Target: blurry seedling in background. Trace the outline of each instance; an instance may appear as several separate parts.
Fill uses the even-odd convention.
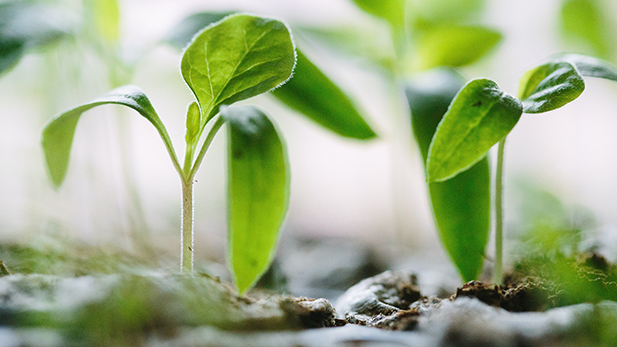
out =
[[[583,76],[603,78],[617,81],[617,70],[607,62],[592,57],[575,54],[560,54],[552,57],[545,63],[526,72],[519,83],[518,99],[502,91],[494,81],[483,78],[470,81],[460,90],[450,105],[448,111],[438,126],[429,148],[427,163],[427,181],[430,183],[447,181],[466,171],[485,157],[492,146],[499,142],[497,162],[495,187],[495,262],[493,272],[494,283],[501,284],[503,280],[502,268],[503,254],[503,162],[506,137],[520,119],[522,113],[541,113],[557,109],[574,100],[582,93],[585,87]]]
[[[288,164],[284,146],[272,122],[262,111],[250,106],[231,108],[226,105],[266,92],[283,84],[290,78],[295,64],[294,44],[287,26],[278,20],[239,14],[231,16],[207,28],[198,34],[184,52],[181,63],[181,74],[197,100],[188,106],[186,122],[186,150],[183,166],[179,161],[166,129],[147,97],[140,88],[130,85],[117,88],[91,102],[66,111],[53,119],[43,131],[43,147],[50,176],[55,186],[60,187],[66,175],[75,128],[82,113],[94,107],[109,104],[118,104],[134,109],[156,128],[181,179],[182,191],[181,270],[191,274],[193,266],[193,189],[194,177],[202,162],[208,148],[221,126],[228,123],[228,207],[229,229],[228,257],[238,291],[243,293],[250,288],[269,265],[276,245],[278,233],[287,210],[289,179]]]
[[[72,17],[64,11],[54,6],[21,1],[0,2],[0,76],[7,72],[17,64],[25,53],[53,43],[68,36],[74,28]]]

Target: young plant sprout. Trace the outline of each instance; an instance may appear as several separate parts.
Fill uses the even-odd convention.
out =
[[[287,210],[289,190],[289,177],[288,162],[284,146],[273,123],[265,113],[251,106],[227,107],[237,101],[267,92],[283,84],[290,78],[295,65],[296,55],[290,31],[285,24],[277,20],[242,14],[229,16],[199,32],[184,51],[181,62],[181,74],[197,100],[188,106],[186,122],[186,150],[183,163],[180,162],[166,129],[146,95],[139,87],[130,85],[117,88],[90,102],[64,112],[53,119],[44,129],[42,142],[48,169],[54,185],[58,188],[66,177],[74,131],[82,113],[94,107],[109,104],[123,105],[133,109],[150,122],[158,132],[181,180],[182,192],[181,267],[183,273],[191,273],[193,268],[193,188],[194,178],[217,131],[227,122],[228,128],[228,209],[229,230],[228,256],[237,289],[242,294],[253,285],[270,264],[277,241],[277,236]]]
[[[502,91],[493,80],[482,78],[469,81],[456,95],[443,119],[439,124],[430,144],[426,166],[427,166],[427,182],[446,182],[469,169],[484,158],[492,146],[499,142],[495,184],[495,261],[493,273],[494,283],[501,284],[503,280],[502,266],[503,232],[503,174],[504,152],[506,137],[520,119],[522,113],[541,113],[557,109],[574,100],[582,93],[585,87],[583,76],[602,78],[617,81],[617,69],[608,63],[597,58],[576,54],[561,54],[552,57],[545,63],[530,70],[523,75],[519,85],[518,99]]]

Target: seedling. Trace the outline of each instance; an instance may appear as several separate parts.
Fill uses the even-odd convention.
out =
[[[181,272],[191,273],[193,268],[193,188],[194,178],[216,133],[226,122],[228,130],[228,212],[229,228],[228,256],[237,289],[242,294],[251,287],[270,264],[277,240],[278,233],[287,210],[289,190],[289,177],[288,162],[284,146],[274,125],[266,114],[254,107],[227,107],[235,102],[269,91],[283,84],[290,78],[295,65],[296,54],[288,26],[278,20],[237,13],[225,18],[199,32],[184,51],[181,61],[181,74],[197,100],[188,106],[186,121],[186,149],[183,165],[179,161],[174,147],[166,129],[145,93],[137,86],[129,85],[117,88],[87,103],[64,112],[53,119],[44,129],[42,143],[50,176],[55,186],[59,187],[64,180],[67,172],[72,142],[77,123],[84,112],[97,106],[115,104],[126,106],[133,109],[150,122],[158,132],[181,180],[182,193]]]
[[[496,175],[495,182],[495,260],[493,276],[494,283],[501,284],[503,280],[502,268],[503,250],[503,168],[506,137],[517,123],[523,113],[541,113],[557,109],[574,100],[582,93],[585,87],[583,76],[602,78],[617,81],[617,69],[608,63],[596,58],[575,54],[561,54],[552,57],[545,63],[530,70],[523,75],[519,85],[518,98],[512,96],[501,90],[494,81],[484,78],[476,79],[469,82],[459,91],[439,125],[430,145],[427,162],[427,182],[445,182],[466,171],[484,158],[492,146],[498,143]]]

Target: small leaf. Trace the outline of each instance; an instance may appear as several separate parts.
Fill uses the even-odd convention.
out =
[[[171,29],[167,34],[163,40],[164,41],[177,48],[182,49],[188,45],[193,39],[196,34],[213,23],[217,22],[230,15],[234,12],[198,12],[200,13],[195,13],[185,18]]]
[[[139,87],[131,85],[121,87],[117,88],[104,95],[97,98],[88,103],[69,110],[64,112],[53,119],[47,124],[43,132],[42,144],[49,173],[55,186],[59,187],[62,183],[66,175],[70,156],[70,152],[77,123],[82,113],[94,107],[109,104],[117,104],[129,107],[137,111],[152,124],[153,124],[167,145],[171,146],[171,141],[160,119],[156,113],[149,100]]]
[[[215,25],[209,27],[195,37],[184,53],[181,64],[183,78],[195,95],[203,113],[202,126],[218,112],[218,107],[223,104],[230,104],[268,91],[280,85],[289,79],[295,64],[295,56],[294,47],[289,30],[285,24],[273,19],[240,14],[231,16]]]
[[[193,145],[198,140],[197,137],[199,133],[201,121],[200,116],[200,112],[201,112],[197,103],[194,102],[189,105],[187,112],[186,125],[186,131],[185,140],[188,145]]]
[[[66,36],[72,28],[73,20],[68,14],[54,7],[50,6],[34,4],[20,1],[9,1],[11,2],[0,3],[0,74],[12,68],[21,58],[27,50],[43,46]]]
[[[252,286],[270,265],[278,239],[278,233],[287,210],[289,191],[289,175],[287,155],[282,142],[273,124],[264,113],[254,107],[247,106],[233,108],[221,107],[221,114],[229,124],[228,141],[228,160],[229,228],[228,255],[238,291],[242,294]]]
[[[613,65],[606,61],[585,55],[577,54],[560,54],[555,56],[554,56],[552,60],[557,61],[565,61],[575,66],[580,74],[585,77],[593,77],[606,79],[614,81],[617,81],[617,69]]]
[[[488,79],[476,79],[467,83],[456,96],[443,119],[440,123],[430,145],[427,163],[427,178],[429,182],[437,182],[449,179],[466,170],[479,161],[487,154],[491,147],[507,135],[518,121],[522,113],[522,106],[520,101],[501,90],[495,82]]]
[[[561,107],[577,98],[584,90],[585,86],[583,78],[571,63],[563,62],[550,62],[537,67],[525,73],[521,79],[519,86],[519,96],[523,103],[524,113],[540,113],[550,111]]]
[[[497,31],[487,28],[475,26],[436,26],[429,29],[421,36],[418,42],[418,56],[417,67],[422,70],[442,66],[448,66],[455,67],[467,65],[476,61],[488,53],[501,39],[501,34]]]
[[[488,240],[490,225],[490,177],[488,161],[486,157],[466,171],[447,181],[428,184],[432,209],[442,243],[465,282],[477,279],[482,269],[484,258],[484,253]],[[413,132],[424,159],[426,160],[430,143],[440,121],[446,112],[451,102],[464,83],[461,77],[452,71],[439,70],[429,72],[417,77],[407,85],[406,94],[412,114]]]
[[[360,8],[366,12],[373,15],[386,20],[395,28],[401,28],[404,26],[405,16],[405,0],[353,0],[354,3]]]
[[[297,51],[297,63],[293,77],[283,86],[273,91],[274,96],[293,109],[304,114],[319,124],[343,136],[360,139],[370,139],[376,137],[376,135],[357,110],[351,100],[313,64],[299,51]]]
[[[572,41],[581,43],[590,48],[593,54],[607,59],[611,59],[615,50],[615,28],[607,11],[602,5],[603,1],[599,0],[566,0],[562,3],[560,22],[561,32],[564,37]]]

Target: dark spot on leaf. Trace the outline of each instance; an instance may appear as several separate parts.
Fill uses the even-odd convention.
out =
[[[258,263],[257,264],[257,260],[253,259],[250,261],[251,267],[257,267]]]
[[[242,158],[243,154],[243,151],[239,150],[234,150],[233,153],[233,157],[237,159],[238,159]]]
[[[189,245],[188,250],[192,252],[192,250],[193,252],[192,247],[190,247]]]
[[[480,101],[476,102],[476,103],[471,106],[473,107],[478,107],[482,105],[482,101]]]

